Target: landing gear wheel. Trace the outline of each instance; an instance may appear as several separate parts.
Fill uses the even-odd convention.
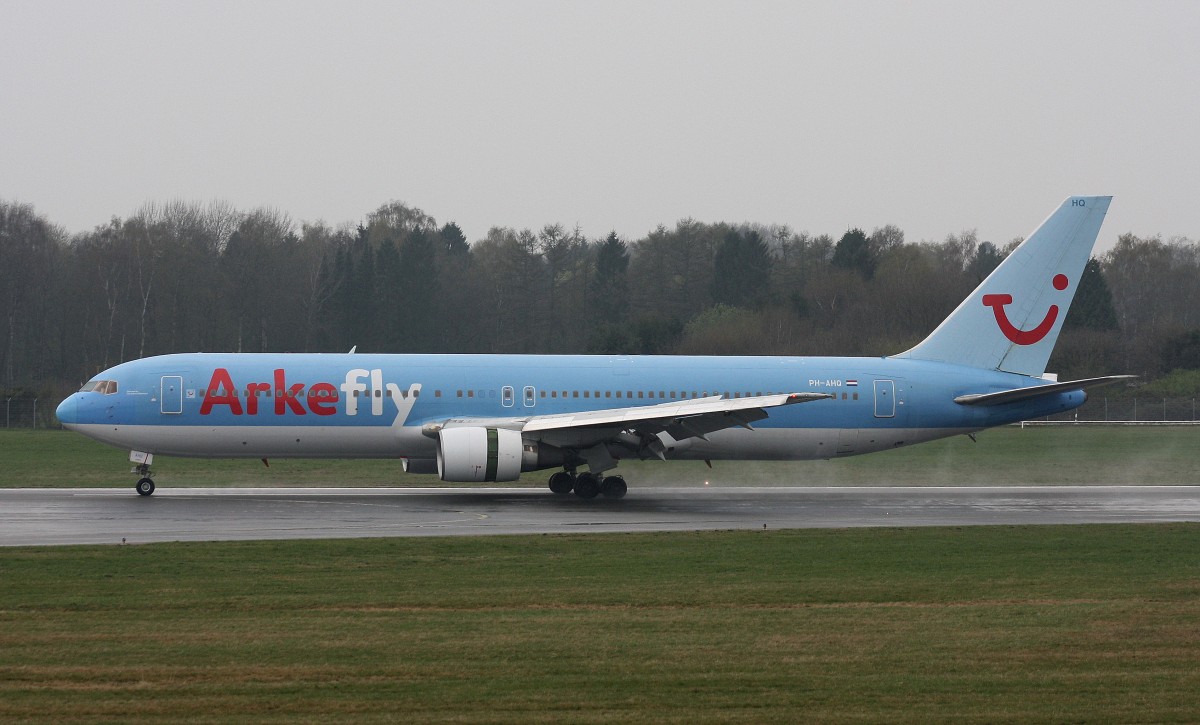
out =
[[[155,489],[155,485],[152,479],[146,477],[139,480],[136,485],[136,489],[139,495],[146,496],[152,495]]]
[[[615,475],[606,477],[600,483],[600,493],[607,498],[620,499],[626,495],[628,488],[626,483],[622,476]]]
[[[563,495],[571,493],[575,485],[574,477],[569,473],[565,471],[560,471],[553,474],[549,480],[549,488],[553,493]]]
[[[574,487],[574,493],[581,498],[586,499],[591,499],[596,497],[600,491],[600,482],[597,476],[591,473],[582,473],[577,476]]]

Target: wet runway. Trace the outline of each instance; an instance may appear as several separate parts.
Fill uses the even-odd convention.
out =
[[[411,489],[161,489],[151,497],[140,497],[130,489],[0,489],[0,546],[180,541],[510,534],[792,528],[1200,521],[1200,486],[1085,486],[1063,487],[1014,486],[1010,487],[881,487],[637,488],[621,501],[555,496],[543,488]]]

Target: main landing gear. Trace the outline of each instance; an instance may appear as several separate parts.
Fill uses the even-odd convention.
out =
[[[601,494],[607,498],[620,499],[627,493],[628,487],[623,477],[619,475],[603,476],[587,472],[577,474],[565,470],[554,473],[549,480],[549,486],[552,492],[563,495],[573,492],[577,496],[584,499],[591,499]]]
[[[150,464],[143,463],[134,467],[131,472],[141,476],[137,482],[136,486],[136,490],[139,495],[146,496],[152,495],[155,489],[155,484],[151,477]]]

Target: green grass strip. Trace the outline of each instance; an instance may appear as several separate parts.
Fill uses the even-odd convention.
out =
[[[0,552],[0,722],[532,722],[1186,722],[1200,710],[1200,524],[1143,526],[999,527],[268,542],[6,549]]]

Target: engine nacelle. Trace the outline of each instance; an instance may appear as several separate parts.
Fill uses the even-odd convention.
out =
[[[451,482],[513,481],[518,479],[522,469],[523,451],[523,440],[520,431],[504,429],[476,427],[443,428],[438,434],[437,471],[441,480]]]
[[[406,458],[402,459],[403,472],[414,474],[431,474],[438,473],[438,465],[436,459],[412,458]]]

